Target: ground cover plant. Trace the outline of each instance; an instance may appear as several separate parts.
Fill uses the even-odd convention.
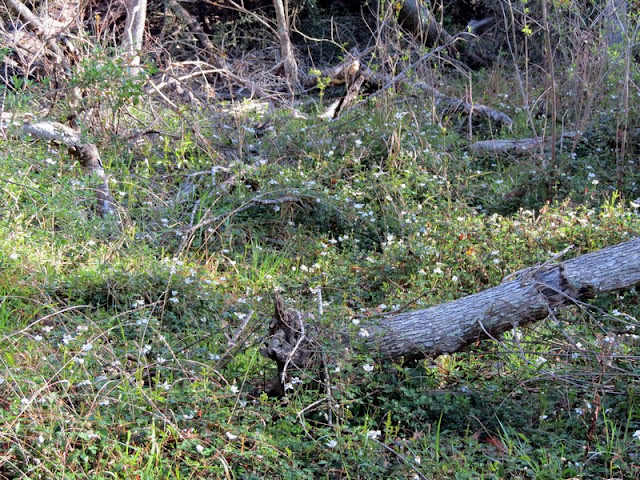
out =
[[[579,27],[578,5],[562,2],[551,8],[547,26],[529,32],[536,11],[506,10],[520,40],[531,42],[530,56],[508,49],[489,67],[461,74],[446,50],[427,67],[414,62],[426,49],[395,22],[397,12],[377,12],[379,68],[401,72],[408,64],[447,83],[447,95],[458,98],[471,84],[475,101],[504,112],[514,120],[510,127],[438,107],[434,97],[408,82],[375,92],[359,91],[357,104],[328,121],[324,113],[341,88],[327,80],[299,98],[280,90],[277,99],[197,97],[203,92],[187,78],[169,93],[157,87],[171,76],[169,67],[144,56],[135,70],[103,36],[84,46],[83,59],[56,90],[43,78],[4,75],[0,148],[0,478],[525,478],[639,478],[640,456],[638,296],[634,288],[572,305],[525,329],[518,328],[462,352],[411,361],[381,361],[375,352],[360,348],[368,336],[367,321],[390,312],[439,304],[495,286],[511,273],[544,262],[573,244],[572,257],[631,239],[640,233],[637,139],[633,135],[637,112],[632,102],[620,110],[620,97],[637,98],[637,67],[629,53],[601,71],[594,64],[554,57],[558,92],[550,96],[543,43],[545,27],[568,17]],[[323,371],[293,370],[280,397],[265,394],[277,366],[260,354],[273,314],[275,294],[300,311],[312,312]],[[24,125],[39,119],[71,123],[99,151],[117,213],[103,216],[96,204],[97,175],[83,172],[68,146],[24,134]],[[563,105],[566,117],[555,121],[585,131],[583,138],[556,144],[533,155],[473,153],[474,140],[552,136],[551,111]],[[245,41],[268,52],[280,44],[268,36],[242,38],[253,17],[246,14],[208,37],[218,42],[235,37],[232,51],[241,51]],[[556,28],[554,42],[570,45],[577,30]],[[544,70],[518,82],[513,75],[535,65]],[[328,58],[346,49],[334,40]],[[630,14],[627,46],[634,41]],[[300,20],[325,25],[311,15]],[[575,76],[580,67],[591,76]],[[182,42],[180,30],[170,38]]]

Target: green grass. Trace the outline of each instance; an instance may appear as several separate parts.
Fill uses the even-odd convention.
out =
[[[166,134],[132,147],[110,139],[109,127],[93,132],[110,175],[122,226],[95,215],[92,185],[63,150],[12,134],[0,141],[0,478],[414,478],[627,478],[639,475],[638,388],[637,291],[616,293],[556,313],[555,318],[478,346],[472,351],[403,365],[378,363],[370,353],[337,347],[343,331],[356,337],[367,317],[411,302],[415,309],[444,302],[497,285],[506,274],[544,261],[573,243],[576,255],[620,242],[640,233],[637,175],[628,175],[618,191],[609,165],[588,151],[562,160],[557,189],[551,193],[536,163],[471,157],[452,117],[450,126],[433,124],[426,99],[395,99],[360,107],[333,123],[292,118],[286,112],[252,113],[243,118],[222,114],[214,123],[197,111],[175,113],[164,109],[159,129]],[[277,291],[301,311],[318,312],[316,289],[321,287],[324,315],[316,320],[320,342],[326,354],[329,385],[302,371],[285,399],[272,399],[261,393],[276,367],[258,354],[272,315],[272,292]],[[275,127],[259,138],[237,124],[269,119]],[[297,195],[302,201],[245,207],[255,198],[275,199]],[[137,93],[134,81],[115,96],[125,104]],[[25,110],[33,104],[9,94],[8,107]],[[151,116],[145,105],[137,102],[136,113],[142,120]]]

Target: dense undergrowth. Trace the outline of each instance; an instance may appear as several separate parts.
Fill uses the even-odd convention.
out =
[[[62,147],[23,137],[18,126],[7,125],[0,140],[0,478],[514,478],[637,478],[640,473],[640,421],[638,415],[638,299],[636,290],[606,296],[558,312],[545,322],[477,346],[472,351],[408,364],[379,364],[364,351],[336,349],[335,337],[348,330],[356,340],[367,317],[408,305],[411,309],[442,303],[498,284],[507,274],[543,261],[572,244],[575,256],[629,239],[640,232],[637,151],[616,171],[614,150],[604,134],[592,134],[590,144],[559,151],[558,163],[553,170],[543,158],[474,157],[466,149],[464,121],[455,116],[434,119],[430,99],[397,93],[375,98],[330,123],[317,120],[318,103],[302,106],[307,119],[249,102],[173,111],[141,96],[140,84],[133,81],[107,94],[86,97],[112,109],[94,125],[82,127],[100,149],[119,207],[118,220],[96,216],[92,179],[84,176]],[[317,323],[328,361],[328,382],[300,373],[282,400],[260,394],[276,369],[258,353],[272,315],[272,292],[280,292],[292,306],[311,312],[318,311],[318,290],[324,307]],[[34,84],[4,97],[5,111],[38,112],[44,93]],[[523,112],[509,102],[509,84],[503,84],[501,107],[516,118],[515,132],[527,130]],[[129,142],[121,134],[148,121],[156,132]],[[106,88],[99,77],[77,79],[100,92]],[[602,104],[603,119],[611,107]]]

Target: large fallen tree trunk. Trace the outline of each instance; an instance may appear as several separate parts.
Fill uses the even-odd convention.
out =
[[[366,331],[364,348],[382,359],[405,360],[428,357],[460,351],[482,339],[493,338],[508,330],[544,319],[559,307],[603,293],[629,288],[640,283],[640,237],[635,239],[563,262],[550,262],[523,270],[507,277],[496,287],[447,303],[416,311],[392,314],[362,324],[361,332]],[[277,299],[275,316],[270,326],[270,334],[267,344],[260,350],[263,355],[278,362],[279,375],[270,388],[269,394],[281,394],[288,377],[287,369],[308,369],[316,366],[319,358],[318,345],[310,331],[310,325],[304,326],[310,316],[286,309],[281,301]]]

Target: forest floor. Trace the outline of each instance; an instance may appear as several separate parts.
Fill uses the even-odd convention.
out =
[[[435,116],[432,99],[399,89],[363,102],[330,122],[318,118],[329,102],[332,90],[294,105],[276,107],[253,101],[170,108],[146,96],[144,79],[119,82],[125,73],[114,65],[85,80],[86,98],[101,102],[94,124],[81,126],[100,152],[117,206],[115,215],[100,217],[95,208],[95,178],[84,175],[65,149],[21,134],[24,113],[55,121],[64,115],[45,101],[46,89],[32,83],[4,94],[3,111],[22,115],[14,122],[4,119],[0,135],[0,478],[301,478],[548,478],[640,478],[639,304],[636,290],[607,295],[557,312],[544,322],[473,347],[471,351],[406,364],[377,362],[372,355],[335,348],[338,332],[362,335],[361,321],[408,304],[413,308],[438,304],[497,285],[507,274],[545,261],[572,244],[574,256],[621,242],[640,234],[640,159],[631,149],[621,166],[606,132],[615,127],[615,97],[603,95],[588,142],[559,146],[553,166],[546,155],[504,156],[471,154],[468,122],[456,114]],[[272,316],[274,291],[290,305],[315,314],[328,365],[325,379],[302,373],[289,384],[284,399],[261,395],[276,366],[259,355]],[[474,77],[477,99],[514,117],[513,128],[494,129],[487,123],[472,126],[477,139],[531,136],[510,72],[497,68]],[[619,78],[612,74],[608,85],[617,88]]]

